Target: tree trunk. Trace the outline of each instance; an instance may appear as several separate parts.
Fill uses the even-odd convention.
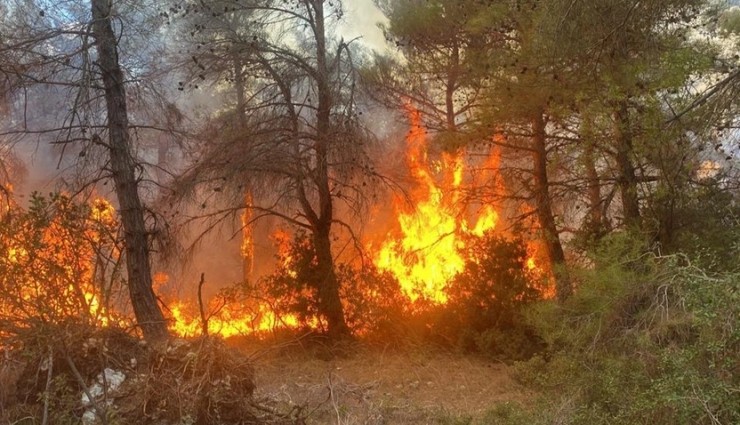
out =
[[[94,33],[98,54],[98,63],[104,84],[108,123],[110,165],[116,193],[119,205],[124,234],[129,293],[136,318],[145,338],[150,341],[165,340],[168,336],[166,323],[153,292],[147,236],[144,219],[144,212],[138,192],[138,182],[135,175],[135,165],[131,151],[127,112],[126,97],[121,68],[118,61],[117,42],[111,23],[111,5],[109,0],[91,0]]]
[[[245,281],[249,282],[252,276],[254,267],[254,240],[253,236],[254,228],[253,224],[251,223],[252,215],[253,194],[250,188],[246,188],[244,197],[245,199],[245,209],[242,219],[242,242],[241,246],[243,277]],[[245,96],[246,86],[244,79],[243,68],[243,63],[238,53],[234,52],[232,57],[237,104],[237,123],[239,127],[238,133],[244,132],[247,126],[246,109],[246,100]]]
[[[319,307],[323,315],[327,321],[329,336],[334,339],[340,339],[350,334],[349,329],[345,321],[343,308],[339,292],[339,283],[335,272],[333,259],[331,249],[330,229],[327,225],[315,230],[313,237],[313,241],[316,252],[319,281],[317,283],[318,287]]]
[[[246,101],[245,97],[246,85],[244,78],[243,64],[238,53],[234,52],[233,55],[234,79],[237,99],[237,116],[238,114],[237,122],[242,128],[246,127]]]
[[[457,78],[460,66],[459,62],[460,60],[459,49],[456,42],[453,47],[451,60],[452,64],[452,68],[449,73],[445,93],[446,115],[446,123],[447,127],[446,130],[450,132],[456,132],[457,128],[455,108],[455,94],[457,87]]]
[[[315,22],[315,32],[317,55],[317,80],[318,100],[316,130],[316,137],[314,144],[316,159],[315,179],[318,191],[318,219],[313,230],[319,272],[322,277],[318,284],[319,303],[323,315],[327,318],[329,335],[333,337],[340,337],[350,333],[344,318],[344,314],[339,292],[339,283],[336,276],[331,249],[331,228],[333,221],[333,201],[329,184],[328,151],[331,135],[331,121],[332,95],[329,80],[330,71],[327,64],[327,52],[324,21],[323,0],[314,0]]]
[[[549,185],[547,172],[546,123],[543,115],[541,112],[532,117],[532,128],[534,132],[532,149],[534,176],[534,194],[538,220],[543,236],[548,257],[553,268],[556,288],[556,295],[559,301],[565,301],[572,293],[572,288],[569,276],[567,272],[564,252],[560,240],[552,208],[549,192]]]
[[[245,209],[242,215],[242,240],[240,250],[242,257],[242,276],[245,282],[251,282],[251,278],[254,271],[254,227],[251,222],[253,218],[253,198],[251,190],[247,189],[245,192],[244,204],[245,202]]]
[[[630,126],[629,111],[625,102],[620,102],[614,114],[616,151],[616,160],[618,171],[618,184],[620,188],[621,199],[623,208],[624,224],[628,227],[638,227],[641,223],[641,216],[639,206],[638,189],[635,168],[632,161],[633,148],[632,137]]]
[[[600,178],[596,166],[596,162],[594,154],[595,147],[593,141],[587,141],[584,148],[583,159],[586,174],[587,184],[588,211],[586,219],[585,228],[588,233],[588,239],[598,240],[605,232],[605,227],[601,191]]]

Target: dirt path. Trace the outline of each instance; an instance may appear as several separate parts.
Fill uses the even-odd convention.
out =
[[[403,353],[369,349],[355,352],[344,358],[321,360],[307,353],[295,353],[258,359],[255,365],[257,372],[257,397],[263,397],[283,408],[296,405],[305,406],[311,413],[309,423],[318,424],[429,424],[446,423],[446,419],[463,416],[478,417],[497,402],[525,400],[529,395],[511,378],[508,366],[461,355],[417,352]]]

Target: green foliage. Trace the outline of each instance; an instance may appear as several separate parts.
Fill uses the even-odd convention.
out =
[[[740,276],[736,273],[710,275],[692,266],[683,256],[651,257],[628,261],[618,255],[609,259],[597,256],[598,268],[578,273],[581,283],[576,295],[562,306],[543,301],[530,312],[529,317],[548,344],[548,352],[518,366],[520,379],[544,395],[539,406],[531,411],[548,412],[549,420],[530,422],[539,423],[606,424],[665,423],[688,424],[740,422],[740,397],[737,392],[740,382],[736,373],[740,348],[740,331],[736,325],[740,313]],[[630,252],[629,243],[612,242],[601,253]],[[503,423],[522,423],[518,419]]]
[[[484,417],[480,422],[489,425],[530,425],[533,423],[530,415],[525,411],[521,405],[513,403],[502,403],[487,412]]]
[[[521,240],[507,240],[495,235],[488,235],[469,244],[464,271],[455,277],[447,289],[448,303],[443,306],[439,321],[433,326],[449,340],[456,340],[457,346],[465,351],[477,351],[489,356],[504,360],[528,358],[540,348],[539,340],[531,329],[523,323],[521,312],[523,307],[541,298],[542,293],[535,280],[526,270],[527,251]]]
[[[724,11],[719,17],[719,25],[722,30],[727,33],[736,34],[740,34],[740,8],[734,7]]]
[[[712,271],[740,271],[740,262],[736,259],[740,258],[740,197],[724,189],[717,182],[705,181],[703,185],[694,188],[688,193],[675,213],[678,231],[676,233],[674,250],[680,249],[695,261],[700,267]]]

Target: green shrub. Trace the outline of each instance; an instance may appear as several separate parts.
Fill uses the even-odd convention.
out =
[[[447,288],[448,302],[443,307],[434,328],[456,344],[462,351],[479,352],[500,360],[511,360],[528,358],[541,348],[541,342],[533,330],[523,322],[522,308],[542,297],[541,288],[526,267],[527,252],[522,240],[509,240],[493,235],[488,235],[469,244],[464,271],[457,275]]]
[[[597,267],[575,273],[580,283],[577,293],[562,306],[550,301],[538,303],[526,315],[547,343],[547,353],[517,365],[518,378],[543,395],[539,405],[556,407],[539,409],[550,413],[545,423],[600,424],[720,424],[740,423],[740,380],[738,376],[740,337],[737,320],[740,315],[740,275],[729,272],[711,275],[691,265],[685,256],[645,257],[629,261],[619,256],[593,258]],[[599,253],[611,255],[617,250],[630,251],[624,241],[611,240]]]

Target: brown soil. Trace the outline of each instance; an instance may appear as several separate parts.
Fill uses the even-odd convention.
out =
[[[477,418],[497,403],[509,401],[525,401],[530,395],[512,379],[509,367],[502,364],[457,354],[424,352],[419,350],[401,352],[367,348],[356,350],[349,355],[321,361],[314,353],[296,351],[274,355],[260,356],[255,359],[256,379],[256,397],[280,409],[303,408],[309,424],[427,424],[446,423],[450,418],[459,417]]]

